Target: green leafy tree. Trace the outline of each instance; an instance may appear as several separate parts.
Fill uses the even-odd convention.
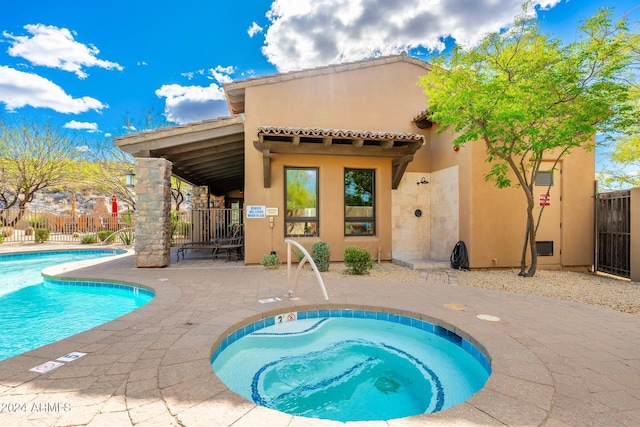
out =
[[[21,219],[25,208],[33,199],[36,192],[47,189],[63,186],[67,183],[77,181],[77,170],[74,166],[80,148],[84,146],[83,141],[74,139],[70,134],[49,124],[42,124],[19,117],[12,120],[0,117],[0,209],[13,209],[13,213],[9,214],[5,211],[0,217],[3,226],[13,226]]]
[[[609,155],[611,162],[611,167],[598,176],[600,191],[607,191],[625,188],[640,186],[640,121],[628,128],[625,134],[616,133],[613,148]],[[636,83],[631,92],[631,104],[636,110],[640,110],[640,88]]]
[[[133,187],[126,186],[125,178],[126,174],[135,172],[134,158],[129,154],[114,146],[111,141],[104,141],[94,145],[86,155],[87,159],[94,165],[93,173],[88,178],[92,185],[98,192],[108,194],[113,194],[132,209],[135,209],[136,199],[136,195]]]
[[[518,185],[526,201],[526,228],[521,261],[520,275],[533,276],[538,265],[535,245],[536,229],[542,217],[534,218],[535,201],[533,191],[534,180],[543,159],[555,158],[556,163],[573,149],[580,147],[593,149],[592,141],[596,132],[628,127],[633,120],[634,111],[629,104],[629,83],[622,78],[626,69],[638,57],[631,47],[638,44],[638,35],[629,31],[624,20],[612,23],[610,10],[601,10],[581,26],[582,38],[566,45],[541,33],[538,23],[528,11],[532,4],[524,3],[522,16],[516,18],[514,26],[506,32],[489,34],[475,47],[467,51],[456,47],[448,59],[438,58],[431,72],[420,80],[427,96],[431,120],[440,126],[438,134],[448,130],[455,132],[454,146],[458,146],[477,141],[484,144],[491,167],[485,178],[501,188]],[[530,258],[527,270],[527,253]]]

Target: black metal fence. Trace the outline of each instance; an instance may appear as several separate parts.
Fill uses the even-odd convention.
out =
[[[630,254],[631,240],[631,192],[627,190],[596,194],[596,200],[595,215],[596,219],[595,266],[596,271],[627,278],[631,276]]]

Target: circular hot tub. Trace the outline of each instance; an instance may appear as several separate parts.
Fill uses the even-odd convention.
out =
[[[483,387],[491,372],[489,360],[472,342],[445,328],[420,319],[385,312],[347,309],[329,309],[278,314],[241,327],[221,340],[214,350],[212,365],[214,372],[231,390],[260,405],[294,415],[342,421],[386,420],[439,411],[461,403]]]

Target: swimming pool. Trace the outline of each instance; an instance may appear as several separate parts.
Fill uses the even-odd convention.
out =
[[[334,309],[289,313],[260,320],[235,331],[221,341],[212,356],[212,367],[217,376],[233,391],[260,405],[295,415],[342,421],[386,420],[439,411],[463,402],[483,387],[491,372],[489,359],[471,342],[444,328],[419,319],[382,312],[345,309]]]
[[[34,252],[0,255],[0,332],[0,361],[76,334],[112,320],[136,309],[150,301],[154,295],[152,291],[122,284],[81,281],[60,280],[52,278],[43,279],[41,272],[43,268],[72,261],[79,261],[123,254],[123,251],[109,250],[79,250],[75,251],[60,251]]]

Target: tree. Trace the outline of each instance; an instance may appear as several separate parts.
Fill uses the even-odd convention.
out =
[[[5,226],[13,226],[21,219],[27,204],[32,201],[36,192],[45,189],[60,186],[75,180],[78,171],[73,166],[73,162],[77,157],[80,149],[84,144],[75,140],[67,133],[48,124],[42,124],[28,121],[22,117],[12,121],[0,117],[0,209],[17,209],[17,215],[0,215],[0,219]]]
[[[484,144],[491,167],[485,178],[494,181],[499,189],[516,185],[520,187],[526,200],[526,228],[521,261],[520,276],[534,276],[537,266],[537,257],[535,244],[536,230],[541,218],[533,218],[534,202],[533,187],[535,178],[543,158],[555,158],[556,163],[573,149],[580,147],[592,149],[591,141],[596,132],[629,127],[635,113],[629,103],[629,83],[622,79],[626,68],[638,57],[631,47],[638,44],[638,35],[629,31],[624,20],[612,24],[610,10],[603,9],[581,26],[582,36],[580,40],[566,45],[541,33],[537,22],[528,11],[533,6],[525,2],[522,16],[517,17],[513,27],[506,32],[489,34],[475,47],[467,51],[456,46],[448,59],[438,58],[429,74],[419,80],[426,93],[432,121],[440,126],[438,134],[450,129],[456,132],[455,147],[477,141]],[[527,252],[530,258],[527,271]]]
[[[127,187],[125,180],[126,174],[133,173],[135,169],[134,160],[132,156],[116,147],[109,141],[105,141],[104,143],[95,145],[87,154],[87,158],[96,166],[94,175],[89,178],[98,191],[114,195],[132,209],[135,209],[136,199],[136,195],[133,187]]]
[[[613,151],[609,155],[611,162],[611,168],[600,174],[598,179],[600,190],[612,190],[640,186],[640,123],[636,123],[628,128],[626,134],[615,134]],[[637,84],[632,88],[631,95],[631,101],[636,110],[640,109],[640,88]]]

